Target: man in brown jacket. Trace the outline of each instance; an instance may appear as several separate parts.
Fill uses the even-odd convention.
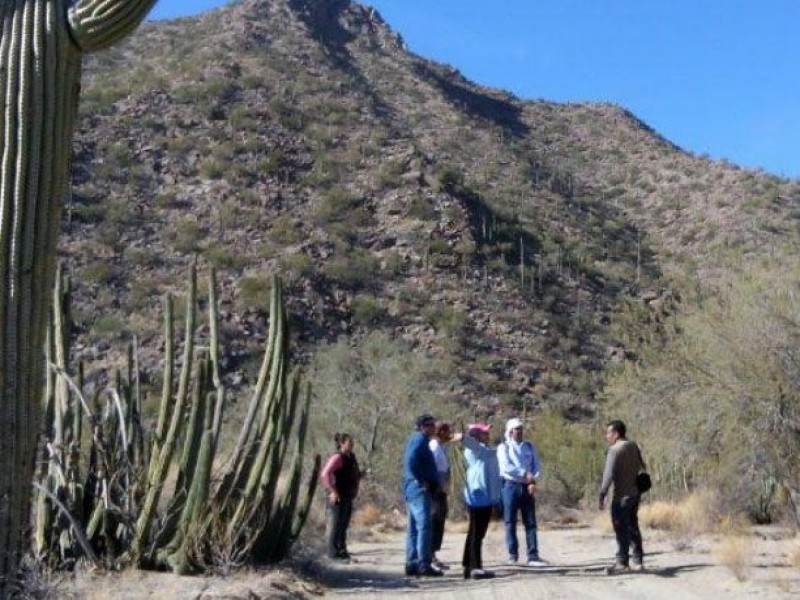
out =
[[[621,420],[611,420],[606,427],[606,440],[609,446],[599,496],[599,506],[601,511],[605,508],[607,495],[613,483],[613,492],[610,511],[618,546],[615,564],[607,569],[608,574],[629,571],[629,552],[632,545],[633,565],[634,570],[643,570],[643,544],[638,522],[638,511],[640,500],[640,493],[636,484],[637,476],[644,468],[640,450],[636,444],[626,439],[626,426]]]

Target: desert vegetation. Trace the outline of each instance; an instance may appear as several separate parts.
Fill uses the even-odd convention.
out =
[[[246,564],[276,562],[286,557],[305,523],[314,494],[320,463],[319,455],[309,469],[304,451],[311,399],[310,389],[287,361],[288,332],[279,281],[273,278],[270,304],[270,327],[263,359],[246,413],[223,428],[224,414],[232,396],[221,380],[216,276],[210,274],[206,336],[198,335],[196,275],[192,270],[186,301],[182,358],[178,362],[172,297],[165,297],[162,391],[157,414],[149,414],[135,346],[130,348],[127,365],[105,386],[86,386],[82,365],[75,371],[67,365],[70,354],[69,281],[59,276],[53,305],[48,350],[49,373],[46,394],[46,437],[42,445],[36,479],[35,517],[32,554],[39,567],[73,570],[80,561],[113,570],[125,566],[167,569],[183,574],[193,572],[227,573]]]

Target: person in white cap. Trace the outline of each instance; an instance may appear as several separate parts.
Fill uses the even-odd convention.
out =
[[[501,495],[509,564],[517,564],[519,545],[516,531],[517,513],[519,513],[525,529],[527,552],[527,566],[534,567],[546,566],[548,563],[539,557],[535,499],[536,489],[536,482],[541,473],[540,461],[534,444],[523,439],[524,425],[520,419],[512,418],[507,421],[504,442],[497,447],[498,464],[503,484]]]

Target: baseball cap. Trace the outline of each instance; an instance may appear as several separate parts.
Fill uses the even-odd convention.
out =
[[[426,425],[431,424],[435,424],[435,419],[432,415],[428,414],[424,414],[417,417],[415,421],[416,428],[419,429]]]
[[[518,418],[512,418],[507,421],[506,426],[506,431],[511,431],[511,430],[524,427],[522,420]]]

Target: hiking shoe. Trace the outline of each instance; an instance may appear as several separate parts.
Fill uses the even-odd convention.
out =
[[[488,579],[496,577],[492,571],[488,571],[483,569],[472,569],[470,574],[470,578],[474,580]]]
[[[439,577],[443,576],[443,572],[441,570],[437,569],[431,565],[423,569],[418,572],[418,576],[423,577]]]
[[[628,573],[631,571],[629,565],[616,562],[605,569],[606,574],[609,575]]]
[[[537,557],[538,558],[531,559],[525,564],[529,567],[544,567],[549,566],[549,563]]]

